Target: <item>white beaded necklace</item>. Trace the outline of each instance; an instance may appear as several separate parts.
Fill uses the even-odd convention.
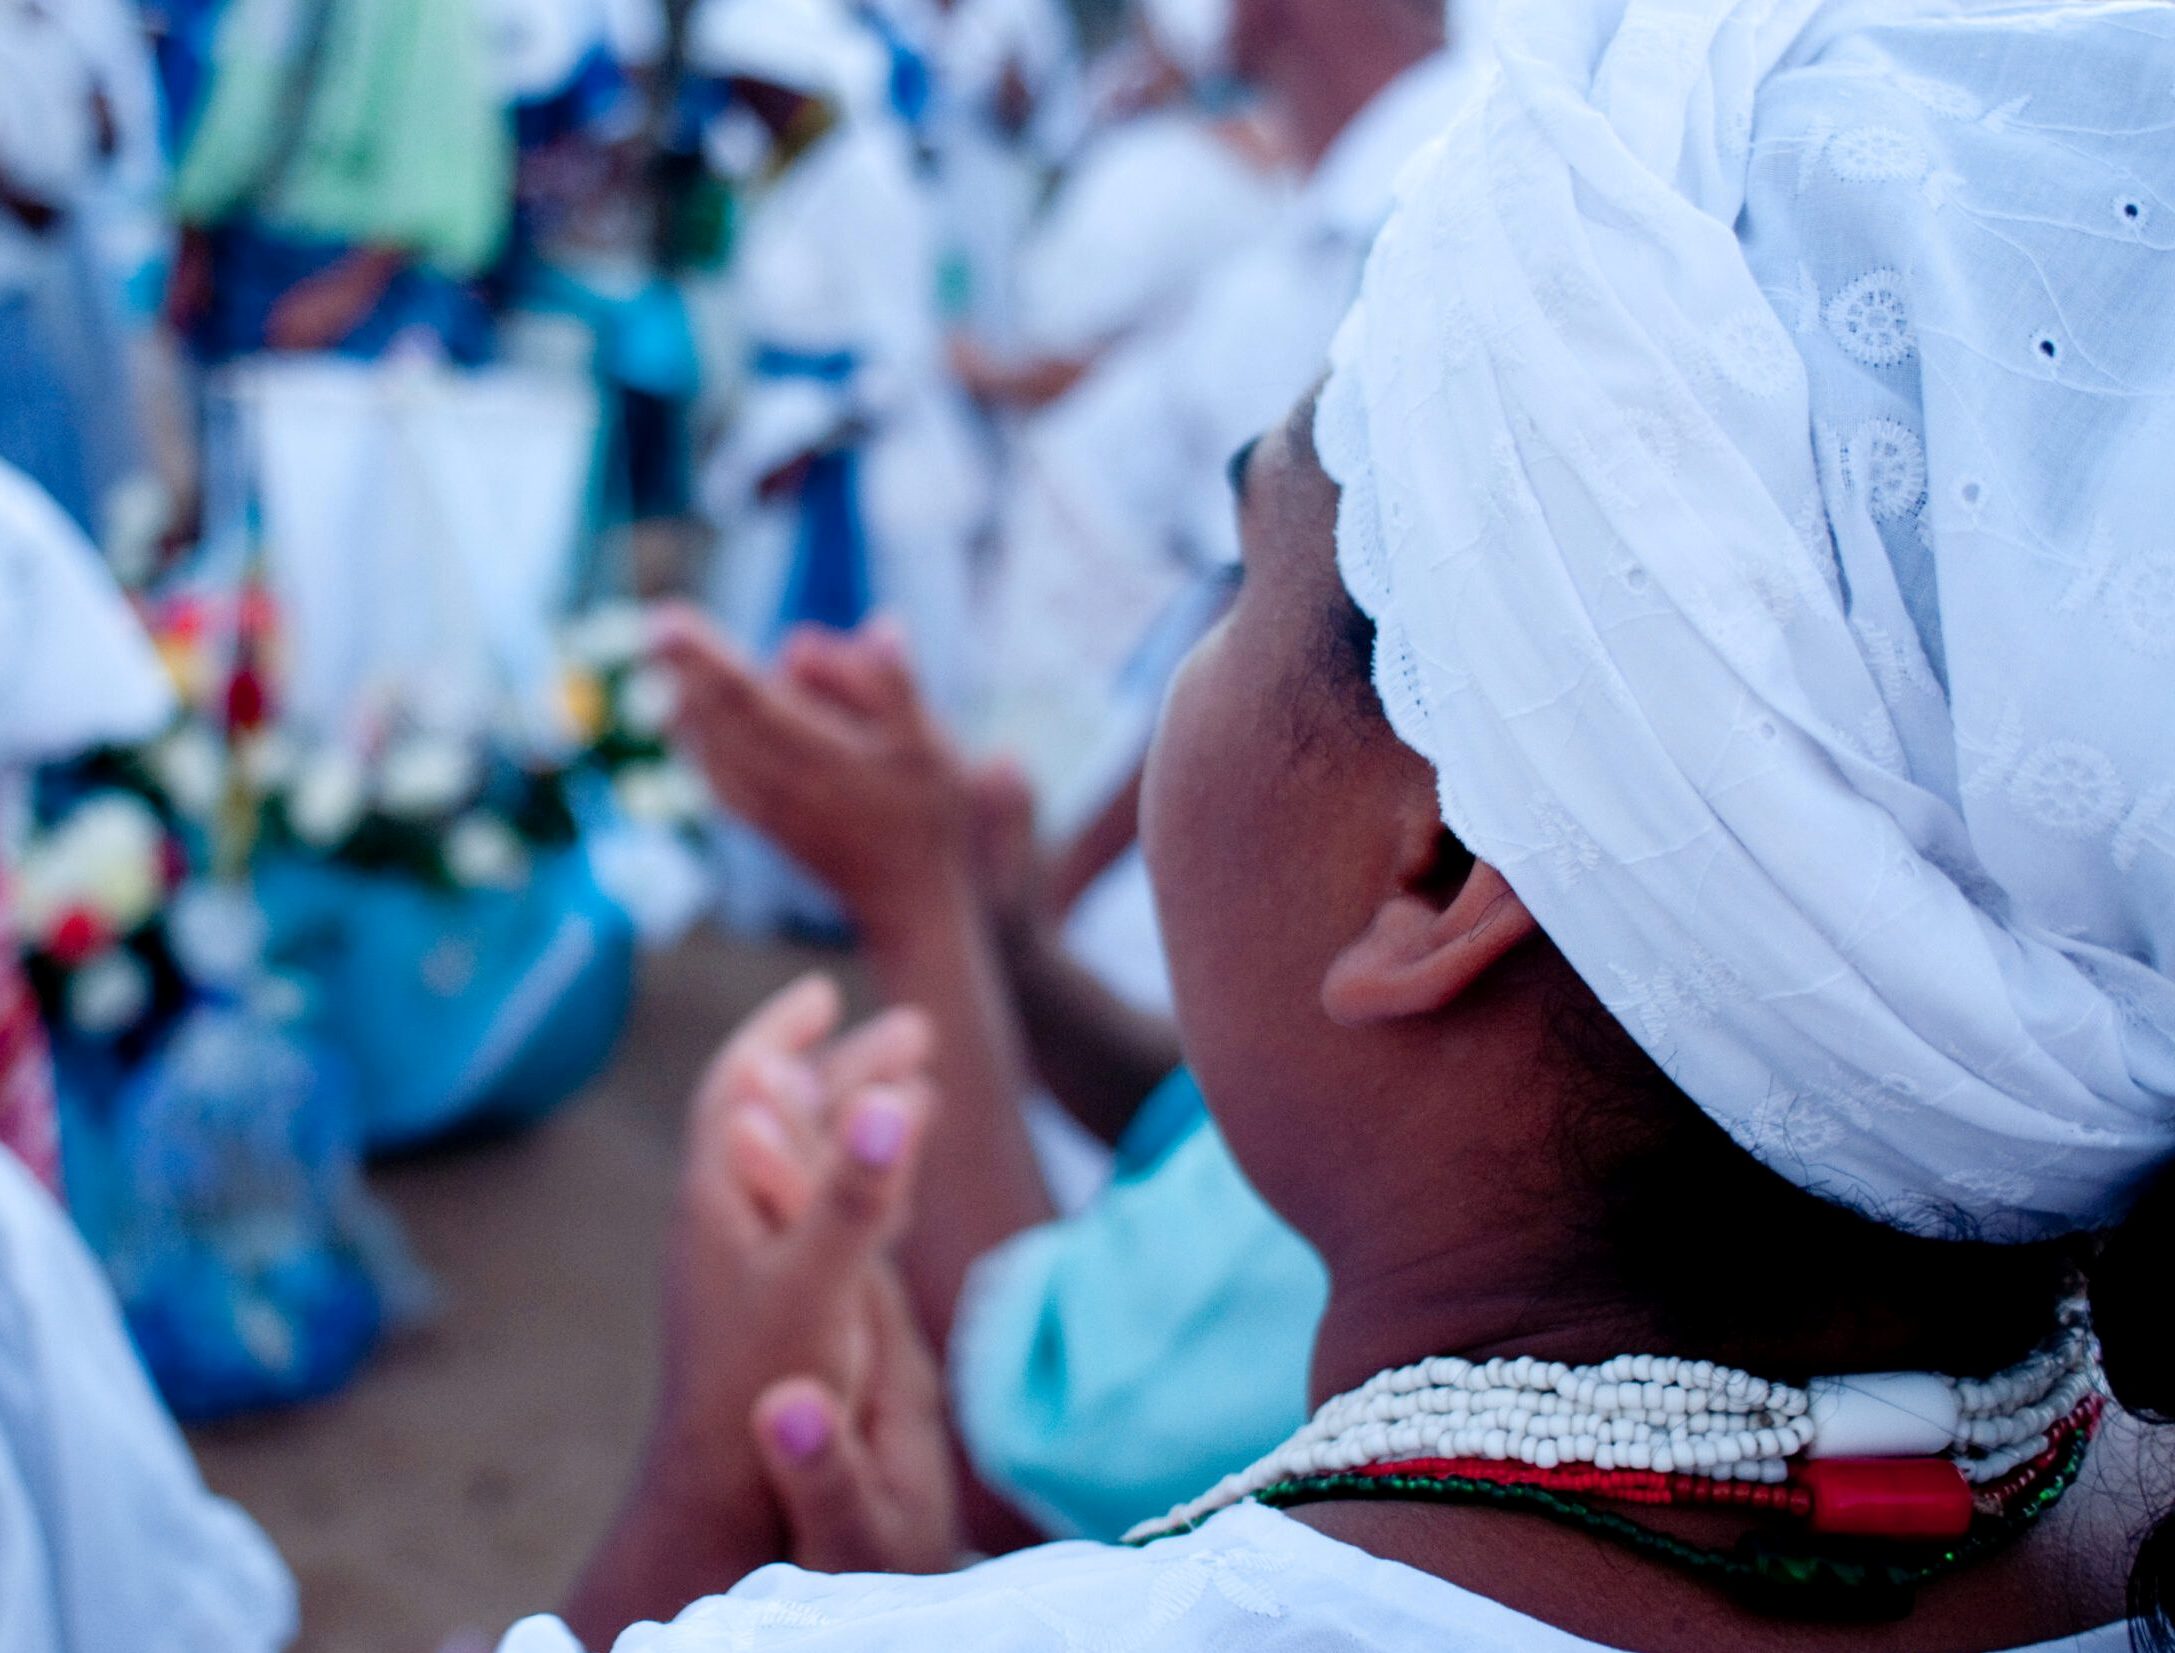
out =
[[[1792,1461],[1844,1457],[1944,1457],[1975,1485],[1998,1480],[2044,1451],[2050,1429],[2103,1387],[2097,1348],[2081,1310],[2071,1309],[2056,1337],[2016,1366],[1983,1380],[1922,1373],[1864,1374],[1818,1379],[1799,1389],[1705,1361],[1627,1354],[1587,1368],[1520,1357],[1480,1363],[1444,1356],[1380,1373],[1359,1388],[1331,1399],[1283,1446],[1194,1500],[1126,1535],[1133,1543],[1183,1530],[1278,1483],[1415,1459],[1489,1459],[1548,1469],[1572,1465],[1777,1483],[1787,1480]]]

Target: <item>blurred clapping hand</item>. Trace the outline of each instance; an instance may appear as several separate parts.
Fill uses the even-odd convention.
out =
[[[929,712],[915,682],[901,631],[884,616],[847,635],[806,627],[789,637],[774,668],[764,673],[691,609],[665,610],[657,623],[656,654],[679,683],[679,737],[724,805],[773,840],[830,886],[860,927],[877,938],[910,926],[918,914],[968,888],[994,900],[992,847],[1004,844],[1004,894],[1022,895],[1026,868],[1011,857],[1021,847],[989,826],[991,794],[1001,795],[1007,819],[1024,788],[1003,765],[976,771]]]

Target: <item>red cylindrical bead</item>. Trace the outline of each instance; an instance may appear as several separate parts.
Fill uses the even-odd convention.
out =
[[[1939,1458],[1913,1459],[1832,1459],[1807,1461],[1796,1470],[1796,1483],[1811,1494],[1811,1528],[1821,1534],[1924,1540],[1953,1539],[1969,1533],[1974,1511],[1971,1487],[1955,1464]]]

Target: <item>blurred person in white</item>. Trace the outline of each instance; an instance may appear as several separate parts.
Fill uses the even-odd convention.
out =
[[[1105,76],[1112,84],[1085,140],[1063,169],[1019,252],[1016,338],[1010,351],[992,350],[970,328],[954,335],[953,363],[970,392],[1001,413],[1029,414],[1063,397],[1108,350],[1182,306],[1203,273],[1263,231],[1286,190],[1281,152],[1263,124],[1231,109],[1221,49],[1229,12],[1228,0],[1142,0]]]
[[[26,1116],[41,1094],[43,1053],[8,938],[6,877],[0,869],[0,1220],[0,1653],[273,1653],[295,1634],[294,1588],[273,1549],[240,1511],[211,1496],[143,1373],[106,1282],[55,1198],[50,1120]],[[105,741],[140,740],[158,731],[172,711],[171,694],[156,655],[82,533],[21,473],[0,465],[0,799],[17,799],[26,767]]]
[[[63,355],[69,343],[49,299],[67,280],[68,241],[73,215],[120,136],[81,44],[45,0],[0,0],[0,459],[26,472],[85,530],[95,527],[96,501],[83,430],[90,415],[68,383]]]
[[[1226,31],[1193,51],[1256,91],[1296,159],[1302,185],[1265,233],[1236,244],[1194,286],[1176,312],[1122,340],[1079,384],[1020,433],[999,532],[1004,567],[992,624],[999,652],[985,742],[1021,754],[1061,834],[1083,833],[1063,884],[1076,895],[1130,845],[1138,760],[1170,667],[1215,611],[1234,552],[1225,475],[1233,451],[1304,389],[1355,286],[1398,168],[1446,120],[1471,82],[1469,43],[1482,29],[1464,6],[1454,7],[1447,43],[1441,7],[1428,0],[1232,0]],[[1113,924],[1114,937],[1136,934],[1143,905],[1137,869],[1107,899],[1132,917]]]
[[[183,231],[166,297],[166,318],[209,366],[262,351],[325,351],[374,360],[398,344],[474,364],[490,355],[490,315],[476,284],[503,249],[513,205],[513,144],[476,0],[225,0],[212,31],[205,89],[176,159],[172,209]]]
[[[948,718],[964,711],[976,662],[968,607],[972,548],[986,518],[989,479],[967,407],[946,371],[936,300],[938,258],[933,203],[915,169],[907,137],[885,102],[886,59],[875,35],[834,0],[704,0],[689,20],[688,67],[723,84],[729,99],[704,136],[710,159],[742,191],[743,212],[729,273],[736,323],[745,339],[744,371],[723,434],[702,465],[699,493],[720,538],[714,604],[732,635],[761,655],[800,622],[850,629],[878,605],[900,617],[932,702]],[[749,929],[821,912],[786,870],[736,851],[728,857],[726,897],[736,920]]]
[[[158,94],[150,43],[134,0],[65,0],[53,13],[75,43],[92,83],[100,153],[63,225],[59,258],[41,296],[49,334],[59,341],[61,372],[79,408],[97,538],[108,553],[133,566],[170,511],[172,492],[187,486],[187,451],[172,362],[152,328],[173,236],[166,215],[167,166],[161,139]]]
[[[926,63],[930,96],[917,128],[935,174],[946,320],[967,326],[1002,350],[1014,345],[1018,326],[1017,257],[1053,170],[1067,159],[1081,124],[1079,49],[1072,19],[1064,0],[868,0],[885,27]]]
[[[924,1111],[903,1093],[818,1131],[831,1006],[778,1006],[708,1198],[720,1244],[682,1259],[678,1336],[715,1380],[665,1393],[657,1451],[560,1622],[517,1626],[506,1653],[755,1649],[1640,1649],[1644,1653],[2110,1653],[2175,1637],[2175,1541],[2161,1453],[2115,1401],[2164,1419],[2175,1396],[2164,1270],[2175,1219],[2175,683],[2164,670],[2175,284],[2154,184],[2174,167],[2175,13],[2163,5],[1558,0],[1511,9],[1479,98],[1409,172],[1326,381],[1241,467],[1244,585],[1174,684],[1150,757],[1144,824],[1189,1053],[1247,1175],[1322,1252],[1332,1283],[1311,1372],[1317,1419],[1256,1465],[1114,1546],[1060,1544],[953,1571],[926,1369],[888,1349],[886,1251]],[[891,722],[827,796],[826,862],[844,871],[919,761]],[[718,754],[771,732],[755,681],[720,659],[689,731]],[[950,1188],[989,1157],[939,1110],[920,1161]],[[861,874],[891,922],[942,894],[935,882]],[[892,838],[956,838],[959,822],[891,804]],[[789,794],[791,763],[750,756],[745,796]],[[761,1360],[762,1332],[791,1324],[805,1369]]]

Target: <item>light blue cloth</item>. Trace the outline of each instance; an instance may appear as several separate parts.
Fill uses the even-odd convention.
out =
[[[1137,1521],[1160,1514],[1275,1447],[1304,1421],[1312,1343],[1327,1294],[1327,1275],[1315,1254],[1251,1189],[1208,1115],[1191,1074],[1180,1070],[1147,1102],[1119,1149],[1117,1176],[1102,1198],[1076,1217],[1031,1230],[983,1259],[970,1282],[953,1338],[952,1379],[959,1427],[977,1472],[1055,1535],[1114,1540]]]
[[[295,856],[267,855],[256,866],[256,892],[270,924],[272,958],[314,983],[323,1036],[354,1065],[359,1079],[359,1126],[365,1150],[376,1153],[409,1149],[450,1134],[504,1129],[531,1123],[578,1092],[609,1060],[627,1015],[634,974],[633,924],[598,886],[586,853],[577,848],[544,856],[522,890],[438,891],[405,877],[379,875]]]

